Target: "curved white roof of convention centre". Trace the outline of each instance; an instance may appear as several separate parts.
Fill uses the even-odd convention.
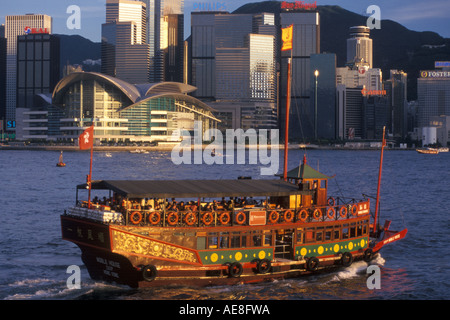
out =
[[[187,84],[176,82],[166,82],[137,84],[131,84],[125,81],[105,74],[93,72],[76,72],[68,75],[59,81],[53,92],[52,99],[54,104],[62,104],[61,97],[67,88],[72,84],[82,80],[97,80],[106,82],[114,86],[123,92],[130,100],[131,104],[135,104],[140,101],[156,96],[167,94],[186,94],[194,91],[198,88]]]

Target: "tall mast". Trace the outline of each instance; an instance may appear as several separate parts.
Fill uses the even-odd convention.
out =
[[[285,127],[285,136],[284,157],[284,180],[287,181],[287,176],[288,156],[288,152],[289,130],[289,119],[290,107],[290,103],[291,75],[291,58],[288,58],[288,67],[287,88],[286,106]],[[291,51],[291,57],[292,55],[292,49]]]
[[[385,127],[383,127],[383,134],[380,159],[379,169],[378,184],[377,191],[376,204],[375,211],[374,224],[373,231],[375,232],[377,229],[377,222],[379,211],[380,188],[382,170],[383,156],[384,148],[386,144],[385,135]]]
[[[289,129],[289,121],[291,93],[290,94],[291,88],[291,65],[293,54],[293,24],[285,28],[282,28],[282,42],[283,42],[282,46],[281,51],[285,51],[290,50],[291,52],[291,56],[288,60],[287,88],[286,104],[285,127],[285,139],[284,144],[285,142],[284,151],[284,172],[283,177],[286,182],[287,180],[288,153]]]
[[[88,208],[92,207],[91,206],[91,191],[92,185],[91,187],[92,179],[92,168],[93,156],[94,134],[94,121],[91,126],[82,133],[79,137],[79,146],[80,150],[90,149],[90,166],[89,175],[87,176],[88,194]]]

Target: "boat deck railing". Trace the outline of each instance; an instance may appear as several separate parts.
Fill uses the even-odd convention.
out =
[[[229,210],[221,208],[214,210],[207,210],[193,206],[186,206],[185,210],[151,210],[139,207],[128,209],[117,207],[114,211],[111,207],[99,205],[89,208],[79,205],[69,209],[68,214],[94,220],[108,224],[116,224],[136,226],[167,227],[209,227],[251,225],[250,226],[320,222],[350,219],[370,214],[370,203],[368,199],[359,201],[353,199],[345,204],[339,204],[343,201],[331,199],[326,206],[312,206],[287,209],[258,206],[248,206]]]

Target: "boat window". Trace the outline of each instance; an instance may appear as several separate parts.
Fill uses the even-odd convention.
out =
[[[316,241],[323,241],[323,233],[321,230],[320,232],[316,232]]]
[[[246,232],[242,232],[241,235],[241,247],[247,247],[248,245],[247,239],[248,237],[248,233]]]
[[[356,227],[354,226],[350,228],[350,238],[352,238],[356,237]]]
[[[304,242],[303,235],[304,235],[303,230],[303,228],[298,228],[297,231],[297,243],[300,244]]]
[[[324,235],[324,240],[327,241],[331,241],[332,239],[333,232],[333,228],[331,225],[330,227],[326,227]]]
[[[342,239],[348,239],[349,235],[349,231],[348,224],[344,225],[343,224],[342,231]]]
[[[252,245],[255,246],[261,246],[262,244],[262,236],[260,231],[253,231],[252,234]]]
[[[337,228],[335,229],[334,230],[334,240],[336,240],[340,239],[340,230],[341,229]]]
[[[230,237],[230,247],[233,248],[240,248],[241,246],[241,236],[239,232],[232,232],[232,233]]]
[[[368,226],[369,222],[368,220],[364,220],[363,223],[363,234],[367,234],[368,232]]]
[[[220,235],[220,240],[219,242],[220,248],[227,248],[229,247],[228,242],[229,236],[228,232],[221,232]]]
[[[219,248],[218,247],[218,238],[217,233],[210,233],[208,236],[208,248],[213,249]]]
[[[272,244],[272,235],[271,231],[264,231],[264,246],[271,246]]]
[[[363,233],[363,225],[360,223],[362,222],[360,222],[357,227],[357,231],[356,229],[357,233],[356,236],[358,236],[358,237],[362,235]]]

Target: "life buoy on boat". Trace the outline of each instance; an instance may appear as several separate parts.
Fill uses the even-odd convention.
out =
[[[272,223],[276,223],[278,221],[279,217],[279,213],[276,211],[272,211],[269,215],[269,221]]]
[[[342,255],[341,260],[340,260],[342,265],[346,267],[350,266],[351,265],[353,261],[353,257],[351,253],[349,252],[344,252]]]
[[[335,206],[335,199],[333,197],[329,197],[327,201],[328,201],[328,205],[331,206]]]
[[[334,219],[335,217],[335,213],[336,213],[334,208],[333,207],[329,207],[327,210],[327,218],[330,219]]]
[[[229,275],[231,277],[235,278],[240,277],[243,271],[243,269],[242,265],[238,262],[235,262],[231,264],[228,269]]]
[[[319,259],[315,257],[311,257],[307,260],[306,265],[306,269],[309,271],[316,271],[319,267]]]
[[[202,216],[202,221],[204,225],[210,225],[213,221],[213,216],[211,212],[205,212]]]
[[[219,220],[222,225],[225,225],[229,223],[230,221],[230,216],[229,212],[222,212],[219,217]]]
[[[287,210],[284,214],[284,220],[287,222],[292,222],[293,218],[294,218],[294,214],[291,210]]]
[[[155,266],[153,265],[147,265],[143,267],[142,268],[141,270],[143,279],[150,282],[154,280],[156,278],[157,274],[157,270]]]
[[[150,213],[148,219],[150,224],[155,225],[159,223],[161,219],[161,214],[159,212],[155,211],[154,211]]]
[[[320,209],[316,208],[313,213],[313,216],[315,220],[320,220],[322,217],[322,211]]]
[[[137,225],[138,223],[139,225],[142,220],[142,213],[138,211],[133,211],[135,212],[132,212],[130,216],[130,220],[133,224]]]
[[[302,222],[306,222],[306,221],[308,217],[308,212],[304,209],[303,209],[299,212],[298,217]]]
[[[241,225],[245,223],[246,219],[246,217],[245,212],[241,211],[238,214],[237,212],[236,218],[236,222]]]
[[[196,214],[193,213],[193,212],[189,212],[185,215],[185,219],[184,220],[186,224],[190,226],[194,225],[197,220]]]
[[[351,208],[351,212],[353,216],[357,216],[358,210],[358,208],[357,204],[353,204],[353,206]]]
[[[339,212],[340,216],[343,218],[345,218],[347,215],[347,208],[346,206],[342,206]]]
[[[172,226],[177,224],[179,219],[178,213],[174,211],[170,211],[167,216],[167,220],[168,224]]]

